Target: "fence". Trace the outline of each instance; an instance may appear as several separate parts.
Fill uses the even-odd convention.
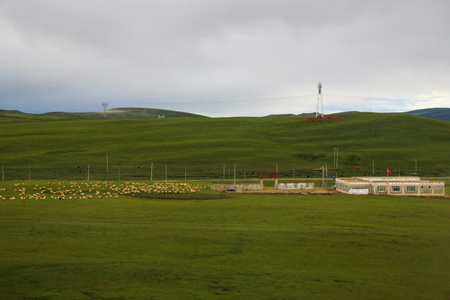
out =
[[[48,179],[63,180],[123,180],[130,181],[134,180],[147,181],[177,181],[202,180],[206,181],[237,180],[243,181],[257,179],[259,174],[264,173],[274,173],[275,168],[226,165],[204,166],[200,167],[196,166],[177,166],[165,164],[153,164],[146,167],[126,167],[118,166],[106,168],[105,166],[91,165],[68,167],[54,167],[48,168],[28,166],[29,167],[19,167],[3,166],[1,170],[1,180],[44,180]],[[407,168],[391,169],[393,176],[450,177],[450,167],[423,169]],[[358,169],[352,168],[344,168],[334,169],[327,170],[327,178],[340,177],[369,176],[386,176],[386,168],[381,169],[363,168]],[[280,173],[280,179],[323,178],[322,169],[316,168],[277,168],[277,172]]]

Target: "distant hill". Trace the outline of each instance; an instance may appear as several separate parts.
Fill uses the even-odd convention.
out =
[[[0,120],[6,120],[37,119],[49,119],[72,118],[88,118],[101,119],[105,118],[110,119],[146,119],[163,117],[166,118],[204,118],[208,116],[184,112],[168,110],[149,108],[125,107],[123,108],[115,108],[104,111],[94,112],[51,112],[40,114],[32,114],[24,113],[18,110],[4,110],[0,109]],[[446,121],[450,121],[450,108],[431,108],[404,112],[408,114],[433,119]],[[314,111],[313,113],[291,114],[274,114],[268,115],[265,117],[308,117],[315,116]],[[357,113],[357,111],[348,111],[346,112],[340,112],[339,114]]]
[[[101,119],[105,118],[110,119],[135,119],[166,118],[199,118],[206,117],[201,115],[183,112],[149,108],[138,108],[131,107],[127,108],[116,108],[98,112],[52,112],[40,114],[30,114],[15,110],[4,110],[0,109],[0,120],[12,120],[35,119],[49,119],[74,118],[86,118]]]
[[[42,114],[45,116],[72,117],[77,118],[96,118],[119,119],[135,119],[158,118],[163,117],[168,118],[205,117],[201,115],[183,112],[167,110],[148,108],[124,107],[126,108],[116,108],[98,112],[85,112],[77,113],[57,112],[53,112]]]
[[[15,120],[32,119],[37,118],[35,117],[39,115],[31,114],[23,113],[23,112],[16,110],[4,110],[0,109],[0,121],[3,120]]]
[[[0,109],[0,114],[6,113],[17,114],[23,114],[23,112],[16,110],[6,110]]]
[[[265,116],[268,117],[312,117],[316,115],[316,114],[314,111],[313,113],[309,113],[295,114],[276,114]],[[334,113],[331,115],[340,114],[357,113],[359,112],[357,111],[347,111],[345,112]]]
[[[446,121],[450,121],[450,108],[431,108],[427,109],[423,109],[410,111],[404,113],[419,116],[427,118]],[[267,117],[285,117],[302,116],[300,117],[307,116],[315,116],[315,113],[305,113],[301,114],[274,114],[266,116]],[[341,112],[337,114],[340,114],[355,113],[358,111],[349,111],[345,112]]]
[[[275,114],[265,116],[267,117],[293,117],[297,116],[300,117],[304,117],[315,116],[315,113],[304,113],[300,114]]]
[[[406,112],[408,114],[439,120],[450,121],[450,108],[430,108],[428,109],[423,109]]]

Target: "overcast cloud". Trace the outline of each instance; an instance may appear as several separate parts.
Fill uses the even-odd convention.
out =
[[[366,111],[405,111],[422,108],[450,107],[450,0],[365,1],[357,0],[260,0],[256,1],[167,0],[163,1],[117,0],[0,0],[0,109],[16,109],[31,113],[54,111],[100,111],[102,102],[108,102],[108,108],[125,107],[144,107],[177,110],[213,116],[260,116],[269,114],[314,112],[316,106],[318,81],[322,82],[325,113],[353,110]]]

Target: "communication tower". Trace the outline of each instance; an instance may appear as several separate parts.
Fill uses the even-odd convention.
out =
[[[319,81],[318,86],[318,96],[317,101],[316,112],[315,116],[316,118],[320,117],[324,118],[324,112],[323,105],[322,92],[321,94],[322,89],[322,85]]]
[[[106,119],[106,112],[108,104],[109,103],[103,102],[102,104],[103,110],[103,114]]]

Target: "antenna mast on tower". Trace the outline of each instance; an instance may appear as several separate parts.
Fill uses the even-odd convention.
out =
[[[322,90],[322,85],[319,81],[318,86],[318,96],[317,101],[316,112],[315,117],[318,118],[319,116],[323,118],[324,118],[324,115],[323,102],[321,90]]]

